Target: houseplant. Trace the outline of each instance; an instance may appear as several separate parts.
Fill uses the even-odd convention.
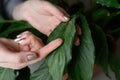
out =
[[[64,41],[63,45],[54,51],[46,58],[44,63],[41,65],[39,69],[34,72],[34,73],[30,74],[30,71],[28,67],[25,68],[20,70],[14,70],[2,68],[0,68],[0,80],[62,80],[64,74],[68,73],[68,80],[90,80],[92,79],[94,64],[101,66],[102,69],[106,75],[110,78],[109,74],[109,67],[114,72],[116,76],[116,80],[120,80],[119,73],[120,75],[120,70],[119,72],[120,67],[119,58],[120,60],[119,54],[115,53],[117,45],[116,43],[119,39],[120,35],[120,30],[119,25],[120,25],[119,21],[120,14],[119,10],[120,6],[119,1],[115,0],[93,0],[92,3],[94,4],[92,9],[88,11],[84,11],[84,6],[82,2],[80,2],[72,6],[69,6],[65,0],[49,0],[52,2],[64,8],[71,15],[71,19],[69,22],[65,23],[61,23],[51,34],[48,39],[46,43],[50,42],[52,40],[58,38],[56,37],[61,37]],[[38,36],[41,34],[30,25],[26,22],[23,21],[17,22],[16,21],[4,20],[1,15],[0,22],[0,37],[4,37],[15,38],[16,35],[23,31],[28,30],[32,32]],[[73,45],[74,38],[76,33],[75,28],[75,24],[78,24],[82,31],[82,35],[78,38],[80,38],[80,45],[78,46]],[[8,26],[9,27],[4,27],[4,26]]]

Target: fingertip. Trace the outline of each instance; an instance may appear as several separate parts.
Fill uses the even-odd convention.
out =
[[[58,43],[60,46],[63,42],[63,39],[59,38],[55,39],[57,40],[53,40],[56,41],[56,45]]]
[[[80,40],[77,36],[74,43],[76,45],[74,46],[79,46],[80,44]]]
[[[55,39],[60,42],[63,42],[63,40],[64,39],[60,38]]]
[[[65,22],[70,20],[70,18],[66,16],[63,16]]]
[[[43,58],[49,54],[57,48],[63,43],[63,40],[60,38],[58,38],[54,40],[49,43],[45,46],[39,50],[39,53],[41,56]]]

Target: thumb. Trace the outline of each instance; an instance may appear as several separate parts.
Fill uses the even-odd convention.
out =
[[[60,46],[62,44],[63,40],[59,38],[57,39],[52,41],[48,44],[42,48],[38,51],[38,58],[34,60],[28,62],[27,64],[29,65],[37,62],[43,59],[54,50]]]
[[[29,65],[28,63],[37,58],[37,57],[36,53],[30,52],[18,52],[16,53],[12,52],[8,52],[10,53],[6,53],[8,54],[1,57],[0,58],[0,66],[8,68],[16,69],[20,69],[25,67]]]
[[[27,51],[29,52],[25,51],[21,51],[23,52],[12,53],[14,52],[11,53],[6,55],[7,59],[6,58],[6,62],[17,63],[19,64],[27,62],[33,60],[37,58],[37,54],[33,52]]]
[[[43,59],[54,50],[57,48],[62,44],[63,40],[59,38],[50,42],[50,43],[43,47],[38,51],[38,57],[36,59],[34,59],[34,56],[33,59],[30,59],[30,61],[27,62],[27,65],[29,65],[37,62]],[[34,60],[33,59],[34,59]]]

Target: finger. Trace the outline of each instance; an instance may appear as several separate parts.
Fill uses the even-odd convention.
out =
[[[20,56],[18,58],[14,57],[15,58],[8,58],[10,59],[6,58],[6,61],[2,61],[2,63],[0,60],[0,66],[6,68],[16,69],[20,69],[25,67],[29,65],[30,64],[26,64],[30,61],[31,61],[36,58],[35,56],[33,57],[29,55],[29,58],[27,58],[27,62],[24,58],[19,59],[21,58],[19,58]]]
[[[14,54],[10,55],[8,55],[7,54],[6,59],[2,60],[0,60],[0,66],[2,67],[16,69],[20,69],[29,65],[31,64],[27,64],[33,60],[33,62],[36,58],[37,60],[37,54],[32,52],[21,52],[19,53]]]
[[[65,79],[63,80],[67,80],[69,76],[68,73],[65,73],[63,77]]]
[[[18,35],[16,39],[14,39],[14,41],[21,44],[22,45],[27,45],[31,43],[31,36],[34,36],[31,32],[27,31],[24,32]]]
[[[38,51],[38,55],[39,55],[37,59],[30,61],[27,63],[29,65],[37,62],[43,59],[54,50],[60,46],[62,44],[63,40],[59,38],[59,39],[54,40],[42,48]]]
[[[57,39],[52,41],[48,44],[39,50],[39,54],[41,58],[44,58],[50,53],[61,45],[63,41],[61,41],[63,40],[59,38]]]
[[[20,51],[30,51],[30,46],[28,45],[19,45],[20,47]]]
[[[35,59],[39,56],[35,53],[33,52],[19,52],[17,53],[11,52],[7,53],[5,53],[7,54],[2,57],[4,58],[1,57],[0,59],[0,63],[7,63],[5,62],[10,63],[22,63],[30,61]],[[6,58],[3,57],[5,56]]]
[[[52,31],[50,30],[54,30],[57,26],[58,25],[62,22],[56,18],[57,17],[51,16],[40,15],[36,13],[33,13],[37,16],[33,16],[33,15],[27,17],[29,23],[42,33],[48,36],[49,36],[49,35]]]
[[[18,38],[22,38],[33,34],[29,31],[25,31],[16,36]]]
[[[55,6],[52,4],[48,2],[46,2],[44,8],[46,11],[50,13],[54,16],[55,16],[62,21],[68,21],[69,19],[70,18],[66,15]]]
[[[80,41],[79,37],[76,36],[74,43],[77,47],[78,46],[80,45]]]
[[[80,45],[80,38],[82,34],[81,28],[80,28],[79,24],[76,24],[76,37],[74,43],[77,47],[78,46]]]
[[[79,24],[76,24],[76,30],[77,36],[81,36],[82,34],[82,32]]]
[[[55,5],[58,9],[66,15],[67,15],[68,18],[70,18],[70,15],[62,8],[56,5]]]
[[[27,66],[28,65],[23,64],[25,65],[21,64],[23,65],[15,63],[0,63],[0,67],[6,68],[15,69],[16,70],[21,69]]]
[[[8,49],[12,51],[19,51],[19,46],[18,43],[15,43],[12,39],[0,38],[0,43],[1,45],[0,46],[2,47],[1,49],[2,49],[2,50],[0,50],[1,51],[5,49],[5,50],[8,50]],[[3,48],[5,48],[3,49]],[[7,48],[7,49],[6,48]],[[4,52],[3,52],[4,53]]]

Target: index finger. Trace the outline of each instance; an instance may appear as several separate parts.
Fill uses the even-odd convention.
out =
[[[48,44],[39,50],[40,57],[43,58],[44,58],[53,51],[61,45],[63,41],[63,40],[59,38],[57,39],[52,41]]]
[[[66,21],[65,22],[69,20],[68,14],[67,14],[65,10],[64,12],[64,10],[59,8],[55,5],[51,3],[47,2],[43,3],[45,4],[44,9],[48,12],[54,16],[55,16],[62,21]]]
[[[28,62],[27,65],[29,65],[37,62],[43,59],[49,54],[61,45],[63,41],[63,40],[59,38],[57,39],[52,41],[48,44],[42,48],[38,51],[38,58],[34,60]]]

